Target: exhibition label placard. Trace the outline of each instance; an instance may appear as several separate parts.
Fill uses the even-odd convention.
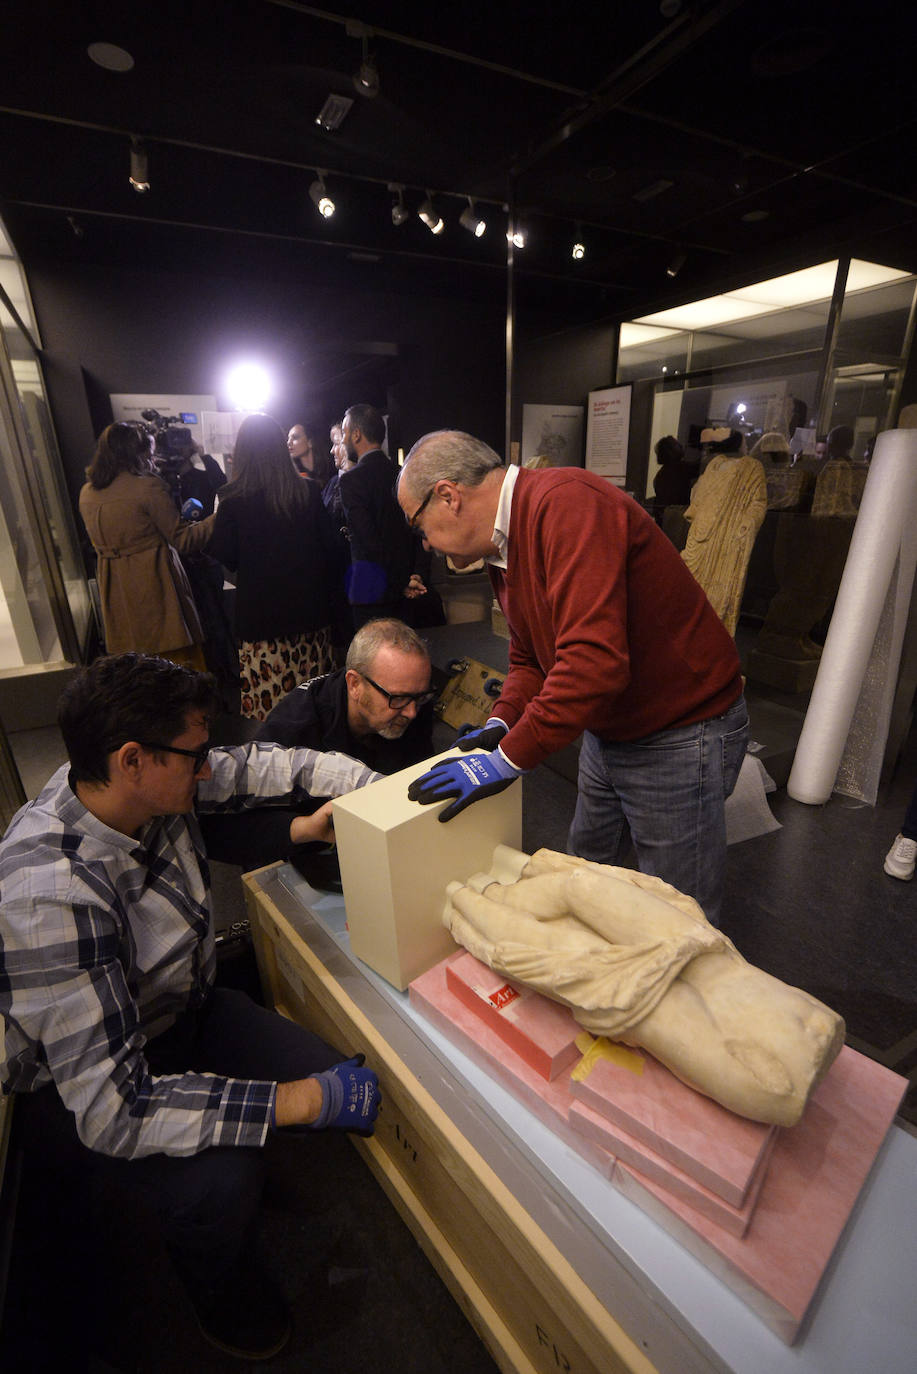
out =
[[[588,404],[586,451],[586,468],[611,480],[615,485],[624,486],[626,477],[631,396],[630,384],[621,387],[607,388],[589,393]]]

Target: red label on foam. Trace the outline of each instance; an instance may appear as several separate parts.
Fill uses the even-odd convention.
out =
[[[501,1010],[518,998],[520,994],[512,985],[507,984],[490,994],[487,1000],[498,1010]]]

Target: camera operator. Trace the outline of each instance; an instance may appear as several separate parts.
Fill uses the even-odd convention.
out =
[[[117,421],[102,432],[79,499],[80,512],[97,556],[96,569],[108,653],[133,651],[162,656],[187,666],[204,667],[203,634],[196,604],[180,555],[192,554],[206,545],[211,535],[212,518],[192,523],[183,522],[167,487],[157,472],[152,458],[152,437],[147,427]]]
[[[156,432],[156,449],[154,459],[157,469],[167,484],[179,510],[186,519],[202,518],[211,515],[214,510],[216,495],[227,479],[218,462],[197,443],[187,427],[175,424],[170,417],[165,421],[156,416],[165,427]],[[192,507],[186,512],[185,507],[189,500],[200,502],[201,511],[196,513]],[[157,412],[143,412],[146,416]]]
[[[183,519],[195,522],[213,515],[217,493],[227,480],[217,461],[196,442],[188,428],[178,423],[174,417],[160,417],[157,412],[144,411],[144,418],[156,427],[156,449],[154,463]],[[223,568],[205,552],[182,554],[182,561],[192,589],[204,636],[203,650],[207,668],[217,679],[222,704],[225,709],[234,709],[233,695],[238,683],[238,666],[235,641],[225,605]]]

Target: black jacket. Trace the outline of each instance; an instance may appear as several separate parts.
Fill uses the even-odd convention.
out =
[[[347,723],[345,670],[340,670],[297,687],[273,709],[259,727],[255,739],[275,742],[286,747],[302,746],[328,752],[333,750],[348,754],[380,773],[390,774],[432,755],[432,703],[424,707],[399,740],[386,740],[377,735],[354,737]],[[289,828],[294,816],[314,812],[326,798],[313,798],[298,808],[257,807],[239,814],[203,813],[198,817],[209,858],[251,869],[283,859],[306,857],[318,848],[314,845],[296,846],[290,843]]]
[[[351,569],[348,595],[352,604],[392,603],[400,599],[413,571],[415,544],[394,494],[396,472],[390,460],[380,448],[363,454],[355,468],[341,474],[340,491],[350,537]]]
[[[424,706],[399,739],[387,740],[376,734],[357,736],[351,732],[347,718],[347,690],[345,670],[339,670],[298,686],[273,708],[264,722],[259,725],[255,737],[258,741],[272,741],[287,747],[307,747],[327,752],[338,751],[358,760],[380,773],[392,774],[432,755],[432,703]]]
[[[272,516],[261,496],[233,496],[230,484],[220,502],[207,552],[236,574],[235,629],[237,640],[254,641],[305,634],[340,623],[344,595],[341,551],[317,485],[303,477],[309,483],[311,499],[303,515],[283,521]]]

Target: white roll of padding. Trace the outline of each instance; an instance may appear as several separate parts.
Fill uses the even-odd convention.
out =
[[[878,436],[818,672],[787,786],[788,795],[801,802],[819,806],[831,797],[857,710],[878,630],[887,602],[892,601],[895,625],[892,635],[892,652],[887,653],[886,674],[892,678],[884,694],[890,699],[899,665],[903,630],[917,557],[917,430],[911,428],[886,431]],[[880,710],[868,727],[888,730],[888,713]]]

